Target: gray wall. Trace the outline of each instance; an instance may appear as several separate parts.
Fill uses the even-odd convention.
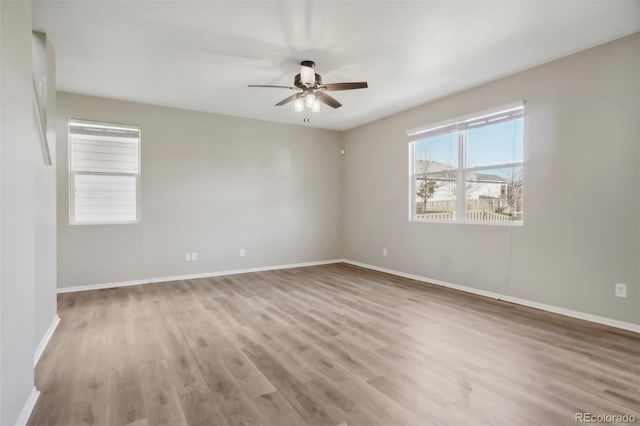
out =
[[[58,287],[115,282],[263,266],[333,259],[341,256],[341,177],[340,134],[336,132],[99,98],[58,92],[57,152],[58,166]],[[141,222],[134,225],[69,225],[68,199],[67,124],[69,118],[139,125],[142,133],[142,183]],[[185,252],[199,253],[198,262],[185,262]],[[240,248],[246,249],[246,257],[239,257]]]
[[[31,68],[31,4],[27,2],[0,2],[1,14],[0,54],[2,62],[2,72],[0,86],[1,99],[0,194],[0,321],[1,350],[0,365],[1,376],[0,397],[0,424],[5,425],[13,424],[33,387],[34,321],[34,244],[35,178],[33,172],[38,157],[37,144],[33,126]]]
[[[56,253],[57,247],[56,238],[57,234],[56,213],[56,161],[55,157],[56,135],[56,94],[55,85],[56,81],[55,52],[49,39],[44,34],[38,33],[44,42],[46,54],[46,63],[33,66],[43,66],[47,81],[46,109],[47,123],[47,135],[52,157],[53,165],[44,167],[42,152],[38,151],[36,155],[39,160],[35,169],[36,189],[35,234],[34,272],[35,288],[35,348],[44,336],[57,314],[56,292],[57,286],[57,266]]]
[[[0,77],[0,291],[0,425],[13,425],[34,386],[33,366],[34,350],[43,335],[43,328],[36,323],[36,319],[47,327],[55,314],[55,276],[46,276],[48,269],[38,269],[55,258],[55,225],[49,218],[41,219],[40,214],[51,214],[52,203],[55,196],[54,172],[52,168],[45,169],[41,148],[34,129],[32,86],[32,39],[31,2],[4,2],[0,3],[0,59],[2,71]]]
[[[640,33],[513,75],[348,131],[344,135],[345,148],[343,209],[344,253],[346,258],[435,279],[634,323],[640,323],[640,136],[638,128],[640,105]],[[525,222],[523,227],[452,224],[412,223],[408,222],[408,155],[406,130],[512,102],[525,99]],[[628,299],[614,297],[614,282],[628,283]],[[389,257],[382,257],[382,247],[389,249]]]

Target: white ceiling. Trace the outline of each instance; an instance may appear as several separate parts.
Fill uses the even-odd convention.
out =
[[[319,114],[310,114],[312,126],[342,130],[354,127],[452,93],[630,34],[640,30],[640,1],[524,1],[356,2],[134,1],[40,1],[34,4],[34,29],[48,33],[57,52],[59,90],[301,125],[303,114],[294,112],[292,103],[279,108],[272,105],[292,93],[285,89],[247,88],[248,84],[291,84],[302,59],[314,60],[325,83],[367,80],[370,89],[333,93],[344,106],[336,111],[324,106]]]

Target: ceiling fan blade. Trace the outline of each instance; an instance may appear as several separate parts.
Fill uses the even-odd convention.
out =
[[[330,106],[335,109],[341,107],[341,104],[334,98],[322,92],[315,92],[315,96],[317,100],[326,104]]]
[[[339,91],[344,90],[361,89],[368,88],[368,82],[344,82],[346,83],[341,83],[325,84],[321,85],[320,88],[329,91]]]
[[[271,88],[282,88],[294,90],[298,90],[298,88],[291,86],[272,85],[248,85],[248,87],[252,87]]]
[[[301,96],[301,93],[297,93],[295,94],[290,96],[275,104],[275,106],[281,106],[290,102],[293,101]]]

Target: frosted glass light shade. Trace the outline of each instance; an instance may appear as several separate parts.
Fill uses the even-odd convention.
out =
[[[313,68],[308,66],[303,65],[302,67],[301,65],[300,79],[302,83],[308,86],[313,86],[315,83],[315,72]]]
[[[305,101],[306,107],[311,108],[313,108],[314,102],[315,104],[316,99],[314,94],[309,94],[305,96]]]
[[[305,107],[303,99],[299,98],[294,101],[294,110],[297,112],[303,112]]]
[[[320,111],[320,104],[318,100],[315,100],[312,107],[312,112],[314,112],[315,113]]]

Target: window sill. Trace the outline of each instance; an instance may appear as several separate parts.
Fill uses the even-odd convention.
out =
[[[420,220],[410,219],[409,222],[412,223],[422,223],[435,224],[456,225],[454,224],[463,225],[484,225],[506,227],[523,227],[524,225],[523,221],[501,222],[493,222],[467,221],[445,220]]]
[[[69,225],[72,226],[91,226],[112,225],[130,225],[137,224],[140,222],[138,221],[125,221],[121,222],[90,222],[76,223],[70,222]]]

